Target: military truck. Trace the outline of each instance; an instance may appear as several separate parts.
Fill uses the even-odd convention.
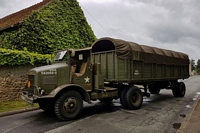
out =
[[[30,104],[37,103],[39,104],[40,108],[46,111],[54,111],[57,117],[62,120],[70,120],[76,118],[81,113],[83,106],[83,101],[84,101],[90,104],[94,101],[97,100],[106,104],[111,103],[113,99],[117,99],[120,98],[121,103],[124,108],[133,110],[138,109],[141,107],[143,100],[143,95],[148,97],[152,94],[158,94],[162,88],[172,90],[172,94],[176,97],[184,97],[186,90],[185,84],[179,81],[189,77],[189,60],[187,54],[143,45],[118,39],[108,38],[101,38],[94,42],[91,47],[87,48],[74,50],[68,49],[62,51],[58,51],[52,64],[31,69],[28,73],[28,82],[22,93],[21,98]]]

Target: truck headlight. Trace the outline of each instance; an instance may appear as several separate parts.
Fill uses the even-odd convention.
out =
[[[30,81],[28,81],[27,86],[29,89],[31,85],[30,82]]]

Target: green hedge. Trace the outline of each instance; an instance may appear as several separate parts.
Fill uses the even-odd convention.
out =
[[[14,50],[4,49],[0,48],[0,66],[10,66],[25,65],[29,64],[33,65],[38,64],[48,64],[49,61],[51,57],[51,55],[45,54],[45,55],[34,53],[29,52],[25,49],[24,51]]]
[[[3,32],[0,36],[0,47],[10,49],[14,49],[23,50],[25,46],[29,51],[36,52],[43,54],[48,54],[54,51],[63,49],[68,48],[82,48],[90,46],[96,39],[91,27],[87,22],[83,12],[77,1],[78,0],[54,0],[54,1],[40,9],[39,11],[35,11],[26,19],[22,22],[19,28],[13,31]]]

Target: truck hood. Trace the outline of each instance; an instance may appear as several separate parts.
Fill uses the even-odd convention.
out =
[[[69,65],[65,63],[67,62],[63,62],[61,63],[57,63],[49,65],[38,67],[34,68],[30,70],[29,74],[40,73],[38,72],[49,71],[47,70],[52,71],[56,71],[56,69],[64,67],[67,67]]]

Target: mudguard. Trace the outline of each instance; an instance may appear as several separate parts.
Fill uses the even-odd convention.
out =
[[[69,89],[76,90],[80,93],[83,98],[83,100],[89,103],[91,103],[89,93],[88,95],[88,91],[87,91],[80,86],[75,84],[65,84],[63,85],[62,85],[56,88],[52,91],[50,93],[48,96],[48,97],[52,97],[55,98],[61,93],[64,91],[69,90]]]

